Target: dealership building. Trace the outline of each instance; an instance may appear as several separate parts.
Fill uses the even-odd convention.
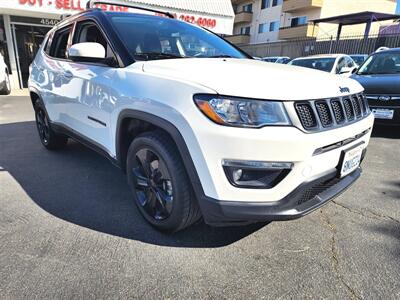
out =
[[[0,0],[0,51],[3,55],[8,66],[13,89],[26,88],[29,75],[29,67],[46,33],[59,22],[62,15],[77,13],[85,9],[88,0]],[[197,24],[220,34],[228,35],[232,34],[234,19],[234,12],[230,0],[148,0],[120,0],[119,3],[128,3],[135,6],[154,9],[162,11],[167,11],[175,15],[177,19]],[[99,8],[110,11],[126,11],[125,7],[103,4]]]

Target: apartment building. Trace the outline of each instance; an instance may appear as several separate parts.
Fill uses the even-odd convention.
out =
[[[281,22],[282,8],[283,0],[232,0],[232,4],[235,12],[235,16],[233,32],[233,36],[228,39],[236,44],[254,44],[266,42],[272,42],[278,40],[279,29]]]
[[[230,41],[238,45],[263,43],[281,40],[299,39],[310,37],[314,37],[318,39],[327,38],[336,35],[337,25],[324,23],[314,26],[310,23],[311,20],[366,11],[388,13],[395,14],[397,0],[231,0],[236,15],[234,23],[233,36],[227,37]],[[342,36],[350,35],[363,34],[366,25],[343,26],[342,32]],[[391,21],[376,23],[372,25],[371,32],[378,32],[380,26],[391,22]]]

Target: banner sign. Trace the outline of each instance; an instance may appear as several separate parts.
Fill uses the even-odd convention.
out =
[[[85,10],[88,0],[9,0],[4,3],[0,3],[0,8],[8,8],[14,10],[20,10],[36,12],[42,15],[47,13],[60,15],[65,14],[73,14]],[[173,14],[177,19],[210,29],[217,33],[224,34],[231,34],[233,26],[233,18],[220,16],[195,14],[191,12],[184,12],[177,9],[165,8],[165,10]],[[133,11],[130,8],[122,6],[107,4],[99,4],[98,7],[106,11],[111,11],[124,12]],[[134,10],[135,13],[149,13],[141,10]],[[163,10],[162,1],[160,2],[159,10]],[[33,15],[31,16],[35,17],[37,16]]]

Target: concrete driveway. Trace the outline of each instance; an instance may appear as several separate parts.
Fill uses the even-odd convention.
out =
[[[140,216],[131,198],[124,175],[104,158],[72,141],[67,149],[57,152],[46,151],[41,145],[37,135],[30,100],[25,96],[0,96],[0,228],[0,299],[44,299],[72,298],[87,299],[118,298],[248,298],[286,299],[303,298],[344,299],[400,299],[400,129],[386,128],[375,131],[367,154],[362,178],[346,193],[315,213],[296,221],[265,224],[234,228],[213,228],[200,223],[178,234],[164,235],[151,228]]]

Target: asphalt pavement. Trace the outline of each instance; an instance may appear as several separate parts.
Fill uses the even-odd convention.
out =
[[[171,235],[158,233],[144,221],[133,203],[124,174],[103,157],[75,142],[70,142],[65,150],[51,153],[43,148],[37,135],[30,101],[27,96],[0,96],[0,299],[51,299],[156,298],[299,299],[309,298],[326,299],[400,299],[400,128],[379,128],[375,130],[363,166],[364,172],[361,179],[343,195],[314,213],[295,221],[226,228],[215,228],[199,223],[184,231]]]

